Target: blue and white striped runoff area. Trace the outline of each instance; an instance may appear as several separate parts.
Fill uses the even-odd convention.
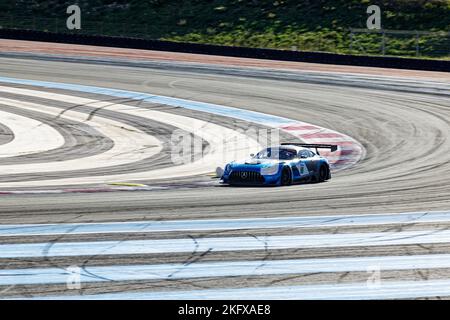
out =
[[[270,259],[252,259],[250,253],[247,260],[230,258],[214,260],[163,263],[91,265],[80,267],[76,275],[81,287],[89,283],[125,283],[135,281],[163,281],[208,279],[216,279],[218,284],[204,289],[158,289],[116,292],[107,291],[86,295],[68,289],[57,295],[47,293],[33,295],[34,299],[246,299],[250,296],[256,299],[394,299],[450,296],[450,277],[445,277],[445,271],[450,269],[450,251],[414,253],[414,249],[389,254],[389,250],[408,245],[426,246],[450,244],[450,231],[444,226],[450,222],[450,211],[440,212],[427,212],[261,218],[185,220],[117,222],[10,225],[0,225],[0,240],[4,240],[0,246],[0,261],[27,259],[50,259],[58,257],[68,259],[82,257],[120,256],[125,257],[137,254],[149,257],[156,254],[197,253],[231,253],[274,252],[285,249],[298,249],[321,250],[325,248],[364,248],[368,253],[373,248],[387,248],[378,254],[324,257],[297,257]],[[9,295],[10,289],[22,286],[60,286],[68,283],[74,272],[69,266],[59,266],[14,269],[6,268],[0,270],[0,298],[24,298],[16,295]],[[269,285],[227,286],[221,279],[240,277],[262,278],[272,276],[289,277],[313,274],[326,274],[351,273],[367,274],[367,281],[357,280],[348,282],[327,281],[318,283],[310,282],[287,285],[273,284]],[[439,278],[413,280],[389,277],[383,280],[383,273],[417,271],[444,272]],[[64,240],[64,236],[74,236],[109,235],[117,240],[102,241]],[[372,270],[379,270],[380,278],[375,286],[368,281]],[[193,236],[193,234],[234,230],[234,234]],[[151,239],[123,240],[134,233],[151,236]],[[380,228],[385,231],[366,231],[364,227]],[[252,235],[255,230],[263,231],[264,235]],[[14,239],[27,239],[31,240],[14,243]],[[276,233],[288,229],[288,235]],[[55,237],[58,241],[48,241],[49,237]]]

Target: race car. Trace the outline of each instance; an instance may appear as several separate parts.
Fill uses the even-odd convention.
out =
[[[251,154],[251,158],[247,160],[240,162],[233,161],[225,166],[221,179],[221,183],[232,185],[273,185],[284,186],[304,182],[322,182],[331,178],[330,166],[328,160],[320,155],[319,149],[329,149],[334,153],[337,149],[337,145],[313,144],[289,143],[284,143],[279,146],[266,148],[255,155]]]

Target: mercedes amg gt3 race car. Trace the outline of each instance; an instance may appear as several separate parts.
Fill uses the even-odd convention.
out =
[[[279,146],[266,148],[255,155],[252,154],[250,159],[240,162],[233,161],[225,166],[221,179],[222,183],[233,185],[290,185],[294,183],[309,182],[322,182],[331,178],[330,166],[327,159],[321,156],[318,149],[329,149],[333,152],[337,150],[337,145],[311,144],[289,143],[284,143]],[[315,152],[311,150],[315,148]]]

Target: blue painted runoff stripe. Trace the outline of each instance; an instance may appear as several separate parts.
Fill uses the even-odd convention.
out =
[[[47,299],[50,300],[126,300],[246,300],[250,297],[255,300],[286,300],[290,299],[301,300],[359,300],[382,299],[403,299],[429,297],[443,297],[450,296],[450,279],[443,279],[441,280],[407,281],[381,281],[379,286],[374,285],[370,285],[366,282],[357,283],[335,284],[302,285],[294,286],[276,286],[241,288],[223,288],[199,290],[177,291],[151,291],[111,293],[92,295],[61,296],[35,297],[32,299],[41,300]]]
[[[381,271],[450,268],[450,254],[431,254],[427,255],[399,256],[386,256],[347,258],[325,258],[305,259],[238,261],[200,262],[189,264],[175,263],[171,264],[137,265],[90,266],[79,269],[76,274],[79,278],[80,283],[92,282],[164,280],[187,279],[210,277],[260,276],[273,275],[299,274],[312,273],[365,272],[376,268]],[[29,268],[21,269],[0,270],[0,286],[17,285],[63,284],[67,282],[74,273],[73,269],[53,268]]]
[[[273,228],[309,228],[328,227],[397,224],[426,223],[445,223],[450,222],[450,211],[445,212],[427,212],[393,213],[353,215],[317,216],[282,217],[274,218],[257,218],[223,219],[181,220],[155,221],[117,222],[93,223],[36,224],[12,225],[0,225],[0,236],[23,236],[46,235],[103,233],[144,233],[178,231],[234,230]]]
[[[21,79],[5,77],[0,77],[0,82],[13,84],[28,85],[56,89],[68,90],[96,94],[102,94],[122,98],[140,100],[151,103],[169,105],[169,106],[180,107],[192,110],[206,112],[218,115],[235,118],[255,123],[278,127],[281,125],[295,122],[294,120],[252,111],[245,110],[237,108],[214,104],[193,101],[189,100],[157,95],[148,93],[92,86],[42,81]]]

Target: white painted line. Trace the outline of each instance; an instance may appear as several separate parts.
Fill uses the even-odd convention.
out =
[[[450,242],[450,230],[421,230],[417,231],[362,233],[336,234],[299,235],[287,236],[265,236],[255,237],[251,236],[231,237],[188,238],[172,239],[99,241],[95,242],[56,242],[16,244],[0,244],[0,258],[52,257],[71,256],[121,255],[138,254],[149,254],[183,252],[208,252],[268,250],[299,248],[361,247],[372,246],[406,245],[411,244],[433,244]]]
[[[0,172],[10,174],[35,173],[82,170],[120,165],[142,160],[160,152],[162,149],[162,143],[157,139],[134,127],[119,122],[96,116],[88,122],[90,126],[94,128],[102,134],[113,140],[114,146],[108,151],[92,156],[63,161],[0,165]],[[56,117],[61,113],[61,109],[34,103],[24,102],[12,99],[0,98],[0,103],[30,111],[36,111]],[[71,110],[64,113],[61,117],[78,122],[87,122],[89,115],[85,113],[77,112]],[[30,145],[34,144],[35,136],[30,135],[26,142]]]
[[[381,271],[450,268],[450,254],[431,254],[429,255],[401,256],[388,256],[345,258],[300,259],[278,260],[199,262],[188,264],[175,263],[171,264],[139,265],[88,266],[80,269],[80,283],[90,282],[167,280],[215,277],[258,276],[316,273],[359,272],[366,272],[375,266]],[[0,270],[0,286],[13,285],[22,285],[55,284],[66,283],[69,276],[73,274],[70,270],[59,268],[28,268],[23,269]]]
[[[382,281],[379,287],[371,287],[365,282],[359,283],[337,284],[324,284],[289,286],[277,286],[242,288],[225,288],[198,290],[180,291],[152,291],[109,293],[93,295],[63,296],[65,295],[42,297],[37,296],[32,299],[41,300],[48,299],[85,300],[196,300],[248,300],[250,296],[254,300],[360,300],[383,299],[403,299],[427,297],[443,297],[450,296],[450,279],[444,279],[442,280],[412,281]]]
[[[353,215],[318,216],[283,217],[271,218],[214,219],[150,221],[121,222],[91,223],[36,224],[0,225],[0,236],[20,236],[74,234],[113,233],[144,233],[178,231],[202,231],[225,230],[260,229],[277,228],[310,228],[352,226],[395,224],[428,223],[450,223],[450,211],[446,212],[421,212]]]
[[[22,155],[26,155],[48,151],[62,147],[64,145],[65,141],[62,135],[55,129],[50,126],[39,121],[4,111],[0,111],[0,122],[11,130],[14,135],[14,139],[8,143],[0,145],[0,158],[12,157]]]
[[[222,165],[235,159],[247,157],[250,150],[260,149],[260,145],[256,141],[237,131],[207,122],[187,117],[143,108],[100,101],[72,96],[32,90],[0,86],[0,92],[5,92],[66,102],[94,107],[154,120],[169,124],[185,131],[193,133],[210,143],[210,151],[199,160],[188,164],[156,170],[151,170],[143,172],[102,176],[93,176],[78,178],[74,178],[6,183],[0,183],[0,187],[19,187],[84,184],[95,183],[106,183],[116,181],[139,181],[205,174],[214,170],[218,165]]]

